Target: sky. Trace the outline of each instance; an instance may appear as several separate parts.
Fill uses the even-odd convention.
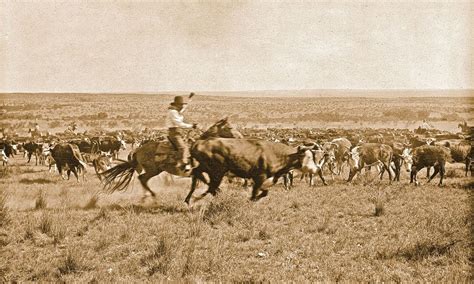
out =
[[[32,1],[24,2],[0,0],[0,92],[149,92],[172,91],[229,91],[339,89],[473,89],[473,3],[458,1],[337,1],[330,2],[264,1],[147,1]]]

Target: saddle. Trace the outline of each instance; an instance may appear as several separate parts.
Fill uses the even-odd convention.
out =
[[[159,143],[158,144],[155,151],[155,161],[157,162],[169,164],[176,164],[178,160],[178,152],[176,147],[169,141],[163,141]]]

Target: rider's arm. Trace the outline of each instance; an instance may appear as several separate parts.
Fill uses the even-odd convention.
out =
[[[181,114],[184,112],[187,107],[187,104],[185,104],[179,112]]]
[[[185,123],[183,120],[183,118],[176,109],[171,111],[169,111],[169,117],[174,127],[187,128],[191,128],[194,126],[191,124]]]

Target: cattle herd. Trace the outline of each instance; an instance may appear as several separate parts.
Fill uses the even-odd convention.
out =
[[[267,190],[263,185],[267,179],[275,183],[282,178],[286,188],[291,188],[295,170],[301,173],[301,178],[308,175],[310,185],[314,184],[313,177],[318,175],[323,185],[327,184],[325,175],[335,176],[350,182],[363,170],[367,171],[372,167],[376,169],[381,180],[387,171],[389,183],[400,180],[400,173],[404,170],[410,173],[410,183],[418,184],[417,173],[426,167],[429,182],[439,173],[439,186],[444,182],[446,163],[463,163],[466,176],[473,171],[472,160],[472,127],[457,133],[452,133],[433,129],[419,133],[405,129],[307,129],[295,128],[289,129],[271,128],[265,129],[246,128],[237,130],[242,135],[236,138],[212,137],[196,141],[191,148],[192,158],[198,162],[192,173],[193,178],[203,181],[209,188],[207,192],[216,194],[223,177],[239,177],[246,181],[253,183],[252,199],[257,200],[267,195]],[[8,137],[0,142],[1,154],[3,167],[7,167],[10,160],[22,154],[27,163],[48,167],[50,172],[56,169],[65,180],[64,170],[69,178],[71,171],[79,182],[80,174],[84,175],[87,164],[92,165],[101,180],[113,169],[113,165],[129,162],[134,158],[133,152],[151,141],[167,141],[165,131],[138,133],[126,130],[112,132],[99,136],[89,137],[86,133],[66,136],[59,134],[54,136],[29,138],[15,137]],[[128,161],[119,159],[119,151],[128,151]],[[349,176],[342,176],[345,168],[349,168]],[[185,201],[189,201],[196,182],[193,182],[193,188]],[[114,182],[110,175],[107,183]]]

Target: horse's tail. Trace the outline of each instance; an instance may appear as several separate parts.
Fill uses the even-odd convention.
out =
[[[126,189],[130,183],[132,179],[135,170],[138,164],[138,163],[134,154],[133,157],[130,161],[127,161],[117,165],[116,166],[99,174],[103,177],[104,190],[109,193],[112,193],[116,191],[122,191]]]

